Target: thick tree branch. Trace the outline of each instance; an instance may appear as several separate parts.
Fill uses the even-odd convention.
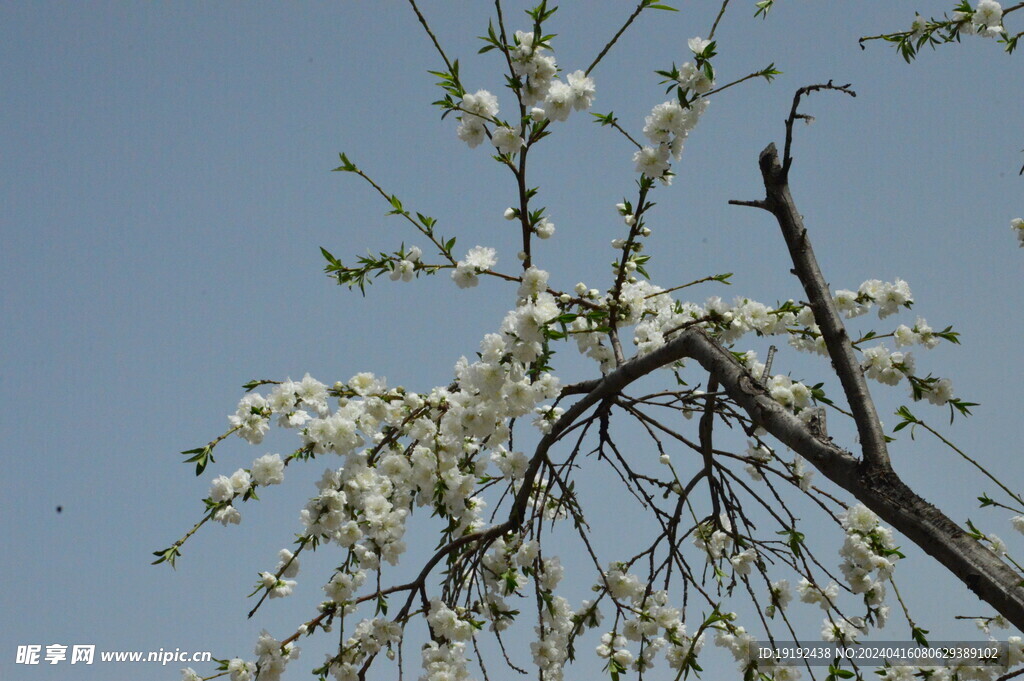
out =
[[[626,363],[598,381],[586,384],[590,391],[567,411],[540,444],[538,453],[545,453],[563,431],[590,407],[622,390],[629,384],[656,369],[689,357],[694,359],[715,378],[732,400],[774,437],[806,459],[827,478],[844,489],[947,568],[979,597],[1019,628],[1024,629],[1024,590],[1019,587],[1022,576],[935,507],[906,486],[891,467],[866,467],[851,453],[827,439],[819,438],[801,420],[771,398],[761,383],[725,348],[700,328],[690,327],[655,351]],[[517,499],[517,505],[525,503],[525,499]]]
[[[786,160],[780,161],[775,145],[771,144],[760,154],[759,163],[766,190],[765,208],[776,217],[799,278],[851,408],[860,437],[862,460],[859,465],[851,465],[852,455],[815,437],[803,423],[796,425],[765,408],[765,397],[750,389],[753,379],[732,355],[698,329],[690,329],[683,335],[692,343],[687,352],[717,377],[728,393],[769,432],[811,462],[820,472],[850,493],[946,567],[980,597],[1019,628],[1024,627],[1024,591],[1021,587],[1022,576],[940,511],[909,488],[892,469],[881,425],[852,345],[813,252],[801,215],[797,210],[788,185],[789,149],[798,99],[808,88],[798,91],[787,126]],[[829,83],[826,87],[846,91],[845,85],[837,89]]]
[[[853,455],[829,441],[816,438],[805,424],[772,400],[746,369],[724,348],[699,329],[688,329],[678,340],[683,354],[694,358],[707,370],[716,376],[725,390],[752,418],[774,436],[810,462],[826,477],[849,492],[948,569],[978,596],[1019,628],[1024,628],[1024,591],[1020,587],[1022,576],[940,511],[909,488],[891,468],[869,470],[859,464]]]
[[[851,408],[859,434],[863,459],[870,466],[888,467],[889,459],[884,434],[860,364],[825,279],[818,265],[805,227],[791,195],[784,167],[780,162],[775,145],[771,143],[760,155],[759,163],[766,190],[766,209],[776,217],[794,265],[794,272],[801,282],[836,372]]]

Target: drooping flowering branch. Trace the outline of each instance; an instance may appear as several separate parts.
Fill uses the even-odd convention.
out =
[[[329,276],[360,289],[381,275],[403,282],[447,270],[459,288],[471,288],[485,275],[514,286],[514,306],[472,357],[457,360],[451,383],[420,391],[394,386],[368,372],[329,386],[314,379],[250,382],[225,434],[188,454],[199,475],[213,460],[212,449],[233,434],[257,446],[273,425],[296,432],[302,444],[290,456],[262,455],[250,467],[213,478],[203,519],[156,561],[174,563],[184,542],[211,518],[228,525],[242,520],[235,501],[258,501],[257,488],[282,483],[287,465],[335,456],[302,510],[298,546],[280,551],[276,568],[260,572],[251,617],[269,600],[291,594],[301,559],[328,550],[336,567],[323,587],[325,600],[283,639],[261,635],[254,660],[221,660],[217,676],[275,681],[298,653],[298,639],[340,628],[337,648],[313,674],[345,681],[368,678],[382,657],[402,661],[402,642],[421,636],[424,680],[468,679],[472,656],[487,678],[482,641],[488,629],[509,669],[525,667],[501,633],[529,617],[536,625],[528,653],[541,679],[559,679],[589,636],[612,681],[628,673],[645,674],[663,660],[677,679],[696,672],[706,639],[731,653],[745,678],[792,679],[794,672],[752,653],[755,630],[800,638],[789,615],[794,596],[823,612],[822,639],[848,644],[889,619],[888,590],[902,555],[888,523],[935,558],[1009,621],[1024,626],[1020,569],[994,534],[959,526],[905,485],[890,465],[887,443],[866,382],[908,386],[911,394],[967,416],[973,404],[954,396],[950,379],[918,375],[909,347],[959,342],[951,326],[936,332],[924,321],[850,335],[844,322],[876,309],[881,320],[914,305],[908,283],[867,280],[855,291],[828,288],[789,188],[793,135],[802,97],[817,90],[853,91],[830,83],[797,90],[786,126],[783,157],[770,145],[759,158],[766,198],[738,203],[765,209],[777,219],[807,303],[787,299],[772,306],[739,295],[731,304],[713,295],[700,304],[672,297],[699,284],[728,284],[730,275],[689,275],[664,289],[649,282],[647,244],[658,219],[651,196],[671,183],[685,143],[716,93],[758,76],[770,82],[779,73],[773,65],[715,88],[716,31],[729,3],[722,2],[708,38],[690,38],[688,61],[657,72],[672,95],[647,115],[641,137],[611,113],[595,116],[634,143],[637,193],[614,207],[625,228],[605,288],[557,283],[558,273],[545,271],[533,238],[552,238],[555,224],[527,182],[528,152],[595,100],[594,68],[646,9],[672,9],[649,0],[640,3],[587,70],[560,75],[549,25],[557,9],[543,2],[528,11],[529,30],[510,32],[499,0],[481,52],[500,52],[513,105],[511,119],[500,118],[499,98],[483,88],[470,93],[415,1],[409,3],[444,63],[437,106],[458,122],[456,136],[472,148],[489,142],[493,160],[511,172],[517,198],[502,216],[522,234],[521,274],[499,273],[495,248],[476,245],[458,260],[453,239],[438,235],[434,218],[412,212],[343,154],[338,170],[361,176],[441,259],[428,264],[415,244],[346,264],[324,249]],[[614,482],[597,490],[606,504],[618,493],[650,518],[652,528],[631,527],[630,549],[608,545],[588,511],[588,477],[581,470],[605,471]],[[830,357],[842,395],[829,395],[830,386],[775,372],[775,344],[765,362],[737,343],[748,336],[784,338],[794,349]],[[436,523],[438,543],[409,579],[390,572],[406,553],[404,536],[417,509]],[[838,564],[823,557],[791,502],[798,494],[843,534]],[[580,549],[575,579],[591,581],[594,595],[574,607],[561,591],[568,540]],[[567,386],[555,376],[555,361],[571,339],[596,368]],[[858,454],[834,441],[824,423],[826,409],[853,422],[860,437]],[[750,599],[756,629],[748,630],[728,605],[734,599]],[[926,644],[925,632],[895,592],[913,639]],[[829,670],[836,679],[859,670],[845,659]],[[1002,485],[1011,501],[987,504],[1016,512],[1020,497]],[[630,392],[660,378],[669,384],[642,395]],[[1024,657],[1024,640],[1011,646],[1011,664]],[[924,426],[904,408],[902,426]],[[816,471],[838,488],[814,484]],[[765,15],[773,3],[757,2],[757,15]]]

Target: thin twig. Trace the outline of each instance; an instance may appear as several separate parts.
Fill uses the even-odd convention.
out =
[[[753,72],[743,77],[726,84],[720,87],[710,90],[702,95],[702,97],[706,97],[723,92],[723,91],[748,80],[758,77],[764,77],[761,72]]]
[[[725,13],[727,5],[729,4],[730,0],[724,0],[724,1],[714,22],[708,36],[708,40],[712,40],[716,31],[720,21]]]
[[[646,3],[641,1],[620,29],[604,47],[595,59],[585,71],[585,75],[589,75],[591,72],[603,58],[624,32],[644,9]]]
[[[679,290],[710,281],[722,281],[719,275],[711,275],[694,281],[650,294],[644,297],[645,300],[661,295],[667,294]]]
[[[448,72],[454,76],[453,64],[448,58],[422,13],[417,6],[415,0],[408,0],[408,1],[431,40],[447,66]]]
[[[623,135],[635,146],[639,149],[643,149],[643,145],[639,143],[614,120],[609,122],[610,126],[617,130]]]
[[[792,165],[791,149],[793,133],[793,124],[800,116],[797,111],[800,100],[803,96],[822,90],[832,90],[842,92],[856,98],[856,93],[850,88],[850,84],[836,86],[830,79],[827,83],[801,87],[795,93],[790,114],[785,123],[786,133],[782,166],[783,179]]]

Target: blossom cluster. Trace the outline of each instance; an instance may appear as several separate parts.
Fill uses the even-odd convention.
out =
[[[421,651],[424,672],[419,681],[466,681],[470,678],[468,668],[468,660],[465,654],[466,644],[462,642],[454,643],[439,643],[431,640]]]
[[[261,583],[263,587],[269,590],[269,598],[275,598],[290,596],[296,584],[296,580],[289,579],[298,575],[300,563],[293,553],[287,549],[282,549],[279,553],[279,563],[273,572],[266,571],[261,573]]]
[[[624,283],[614,304],[610,294],[602,295],[580,282],[575,292],[590,303],[608,309],[615,307],[619,328],[634,325],[633,341],[639,356],[650,353],[665,344],[667,335],[687,325],[700,322],[723,341],[732,343],[749,333],[760,335],[787,335],[789,344],[799,350],[827,355],[825,343],[810,307],[789,301],[775,308],[744,297],[738,297],[730,304],[715,296],[709,297],[703,306],[674,300],[661,288],[646,281],[633,278]],[[914,356],[908,352],[892,352],[883,345],[863,350],[863,367],[868,377],[888,385],[897,385],[901,380],[910,379],[913,388],[934,404],[942,405],[952,399],[952,382],[948,379],[916,379]],[[857,291],[839,290],[833,295],[837,308],[849,318],[864,315],[876,306],[879,318],[885,318],[914,303],[908,283],[898,278],[893,282],[866,280]],[[581,353],[599,362],[604,370],[610,369],[615,362],[600,320],[580,315],[568,326]],[[806,385],[782,374],[769,377],[766,386],[774,399],[787,408],[799,414],[811,404],[812,394]],[[919,345],[927,349],[935,348],[942,336],[919,317],[913,328],[901,323],[893,333],[897,347]],[[765,367],[752,352],[746,354],[748,368],[759,377]]]
[[[578,70],[568,75],[565,82],[557,80],[558,69],[555,59],[550,53],[548,44],[542,42],[534,32],[516,31],[514,39],[515,45],[509,51],[515,75],[526,80],[521,92],[523,105],[529,107],[542,102],[542,107],[536,107],[532,114],[535,119],[566,120],[572,110],[585,110],[591,106],[595,95],[594,82],[582,71]]]
[[[1006,32],[1002,24],[1003,10],[1000,4],[994,0],[981,0],[973,9],[968,2],[963,2],[951,14],[949,20],[943,21],[927,20],[919,14],[916,15],[907,34],[912,40],[923,41],[928,40],[934,32],[939,31],[945,40],[951,40],[953,35],[976,35],[987,38],[999,38],[1005,36]]]
[[[645,671],[654,666],[658,654],[663,652],[670,668],[681,671],[699,654],[704,642],[703,634],[695,638],[687,633],[680,608],[670,605],[668,592],[664,590],[648,591],[645,584],[635,575],[628,572],[627,566],[619,561],[610,564],[597,588],[604,590],[618,603],[624,606],[629,616],[622,620],[621,633],[614,631],[604,633],[596,650],[597,655],[615,665],[621,672],[630,667],[638,671]],[[629,643],[640,643],[639,649],[636,655],[629,647]]]
[[[757,551],[751,547],[740,550],[739,547],[731,551],[734,535],[732,525],[727,515],[722,514],[719,518],[717,523],[705,522],[698,525],[695,530],[693,542],[696,547],[705,553],[708,562],[717,562],[727,556],[734,571],[740,575],[749,575],[753,566],[757,564],[759,557]]]
[[[923,346],[927,349],[932,349],[938,345],[940,338],[922,317],[918,317],[914,327],[909,327],[904,324],[899,325],[894,333],[895,337],[895,342],[898,347],[915,345],[919,344]]]
[[[483,615],[490,623],[490,630],[498,632],[503,631],[510,626],[514,618],[514,609],[506,603],[505,598],[517,593],[526,584],[527,576],[526,571],[534,565],[539,553],[539,544],[536,540],[524,541],[517,535],[509,535],[495,541],[482,560],[482,572],[484,591]]]
[[[1002,21],[1003,11],[1000,4],[994,0],[981,0],[972,11],[954,11],[951,17],[954,22],[958,24],[960,32],[966,34],[973,34],[991,38],[1000,37],[1004,32]]]
[[[325,664],[327,671],[338,681],[359,681],[361,666],[370,657],[376,655],[384,648],[390,649],[401,641],[402,629],[398,623],[381,618],[362,619],[353,629],[352,635],[343,641],[339,653],[333,656],[328,655]]]
[[[257,677],[258,681],[279,681],[289,661],[299,658],[299,648],[290,643],[282,646],[281,642],[275,639],[264,630],[260,635],[254,651],[257,659],[258,672]],[[232,676],[232,681],[236,680]]]
[[[486,90],[480,90],[475,93],[468,93],[463,96],[460,107],[463,114],[460,118],[460,123],[457,129],[458,138],[466,143],[470,148],[474,148],[482,142],[487,133],[485,122],[492,120],[496,117],[499,111],[499,104],[496,96]]]
[[[546,585],[541,587],[545,607],[541,608],[538,624],[534,626],[535,640],[529,645],[533,660],[543,678],[561,681],[564,677],[564,666],[568,660],[570,635],[577,629],[574,619],[577,615],[564,597],[553,594],[553,590],[562,577],[560,566],[547,580]]]
[[[530,107],[529,114],[531,121],[565,121],[572,112],[589,109],[594,100],[596,91],[593,79],[580,69],[567,74],[564,81],[557,79],[559,70],[554,57],[550,53],[550,46],[532,32],[517,31],[514,38],[515,44],[508,49],[513,73],[523,81],[518,93],[523,107]],[[497,98],[486,89],[464,94],[458,108],[462,113],[457,131],[458,137],[473,149],[487,136],[501,155],[514,155],[526,145],[521,125],[509,125],[498,120],[499,106]],[[493,131],[489,132],[486,125],[489,121],[495,125]]]
[[[716,630],[715,645],[729,650],[745,678],[771,678],[775,681],[791,681],[801,677],[798,668],[775,664],[771,659],[758,659],[756,637],[749,633],[746,628],[732,623],[736,618],[735,613],[726,613],[721,620],[713,625]]]
[[[866,376],[887,385],[895,386],[907,376],[913,375],[915,366],[914,358],[911,353],[891,352],[883,344],[863,350],[864,359],[862,365]]]
[[[765,609],[765,614],[770,617],[774,617],[777,612],[785,610],[789,605],[792,599],[792,591],[788,580],[781,579],[770,583],[770,603]]]
[[[451,641],[466,641],[473,637],[474,629],[472,621],[462,617],[455,611],[451,609],[439,598],[435,598],[431,601],[429,611],[427,615],[427,621],[435,637],[439,637]]]
[[[848,318],[858,317],[869,312],[872,305],[878,305],[878,318],[883,319],[899,311],[900,307],[910,308],[913,303],[913,295],[906,281],[898,278],[893,282],[884,282],[874,279],[863,282],[857,292],[846,290],[837,290],[833,296],[837,307]]]
[[[349,557],[324,586],[331,612],[347,613],[371,571],[380,571],[382,561],[394,565],[405,550],[406,521],[416,506],[428,506],[451,523],[451,532],[462,533],[483,527],[484,500],[475,495],[477,481],[493,464],[516,494],[524,481],[527,461],[523,453],[506,450],[510,419],[535,413],[538,428],[544,433],[556,422],[562,410],[539,404],[558,395],[558,381],[549,374],[530,370],[542,351],[545,325],[560,312],[557,302],[546,289],[548,273],[532,268],[523,278],[518,306],[507,315],[500,332],[486,335],[475,362],[462,357],[455,366],[455,383],[423,395],[388,386],[386,380],[365,372],[330,388],[310,377],[276,385],[267,397],[254,393],[245,396],[230,420],[240,438],[259,443],[272,422],[299,431],[303,452],[313,455],[332,453],[344,458],[343,466],[326,469],[301,514],[303,542],[333,543],[348,551]],[[563,573],[557,558],[538,559],[536,542],[516,542],[514,562],[521,570],[509,588],[509,568],[502,569],[502,589],[493,573],[482,581],[489,586],[485,610],[495,630],[505,626],[514,612],[502,601],[525,580],[527,565],[545,590],[552,591]],[[430,679],[443,667],[453,674],[460,668],[460,644],[471,638],[476,626],[465,616],[436,599],[427,618],[436,636],[449,641],[425,657]],[[283,479],[284,461],[276,454],[259,458],[250,469],[214,479],[209,499],[230,509],[231,500],[250,491],[254,484],[276,484]],[[542,647],[533,654],[554,679],[565,659],[567,637],[575,625],[567,602],[551,595],[551,607],[543,623]],[[338,680],[354,678],[361,662],[398,632],[379,631],[385,621],[362,625],[328,666]],[[261,573],[260,582],[272,598],[290,594],[299,565],[293,553],[283,550],[276,571]],[[467,268],[493,266],[493,250],[473,249],[465,260]],[[535,481],[534,503],[546,504],[543,481]],[[250,670],[252,663],[239,663],[238,675]],[[495,556],[506,546],[503,539],[494,545]],[[565,515],[556,508],[547,517]],[[270,659],[268,669],[279,663]]]
[[[664,75],[671,75],[678,89],[678,97],[655,106],[645,120],[644,134],[652,144],[637,151],[633,158],[636,171],[651,179],[660,179],[667,185],[671,180],[670,167],[671,159],[678,161],[681,157],[685,140],[706,110],[709,102],[703,96],[714,87],[713,68],[708,60],[713,51],[713,43],[697,36],[687,42],[697,62],[688,61]]]
[[[392,281],[399,281],[408,282],[412,280],[415,274],[416,265],[420,260],[422,256],[422,252],[420,248],[412,246],[404,256],[394,261],[392,265],[393,269],[389,277]]]
[[[285,463],[278,454],[267,454],[255,459],[250,469],[238,469],[230,477],[223,475],[216,477],[211,483],[209,498],[217,507],[212,518],[224,525],[240,523],[241,515],[232,502],[236,497],[250,494],[254,486],[263,486],[283,483]]]
[[[716,645],[727,649],[731,652],[734,658],[740,665],[741,670],[746,670],[755,658],[752,649],[756,639],[741,626],[719,627],[715,640]]]
[[[819,605],[822,609],[827,611],[832,607],[839,594],[839,585],[834,582],[831,582],[823,588],[813,583],[805,577],[800,580],[797,585],[797,592],[800,598],[801,602]]]
[[[892,531],[881,525],[877,516],[861,503],[849,508],[840,518],[846,536],[839,555],[843,558],[840,568],[848,585],[854,593],[863,594],[865,602],[879,627],[883,627],[888,615],[888,606],[883,605],[886,593],[885,584],[892,575],[895,562],[902,556],[895,545]]]
[[[746,452],[747,458],[749,462],[745,468],[747,472],[753,480],[758,481],[764,479],[760,467],[771,461],[773,457],[773,453],[769,448],[762,444],[753,440],[748,440]]]
[[[492,268],[497,262],[495,249],[487,247],[476,246],[468,251],[466,257],[459,261],[451,276],[454,282],[461,288],[475,287],[479,282],[478,275]]]

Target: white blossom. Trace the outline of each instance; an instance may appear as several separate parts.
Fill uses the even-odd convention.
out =
[[[495,129],[491,137],[492,144],[494,145],[500,154],[516,154],[525,144],[525,140],[521,137],[519,128],[514,128],[502,126]]]
[[[573,98],[572,103],[574,109],[578,111],[585,110],[590,108],[595,98],[595,85],[593,79],[589,77],[581,70],[577,70],[567,75],[566,79],[572,93]]]
[[[211,482],[210,499],[216,503],[227,501],[234,497],[235,491],[231,479],[224,475],[220,475]]]
[[[663,147],[643,147],[634,154],[633,160],[635,164],[636,171],[641,173],[648,178],[655,179],[662,177],[669,167],[667,149]]]
[[[699,55],[703,53],[711,41],[700,37],[695,37],[688,40],[688,47],[695,55]]]
[[[284,478],[284,463],[281,458],[280,454],[266,454],[253,461],[251,472],[252,482],[258,485],[265,485],[280,484]]]

